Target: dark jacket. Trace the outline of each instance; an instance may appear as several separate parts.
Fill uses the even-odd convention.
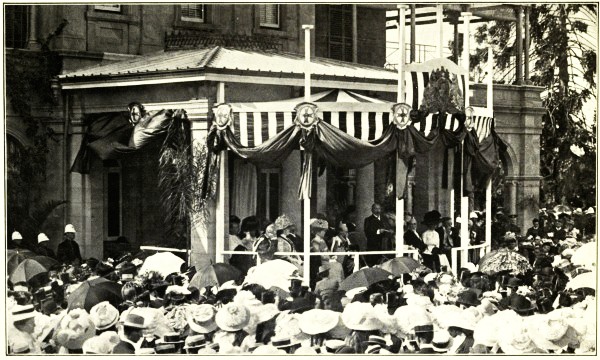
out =
[[[426,245],[425,245],[420,237],[412,231],[410,230],[409,230],[404,233],[404,243],[405,245],[409,245],[417,249],[421,252],[425,250],[426,249]]]
[[[52,258],[56,258],[56,257],[53,250],[48,247],[43,243],[38,245],[35,252],[39,255],[42,256],[44,256]]]
[[[57,250],[57,260],[64,264],[72,264],[74,260],[79,260],[80,264],[82,262],[82,258],[80,252],[79,246],[76,241],[72,240],[65,240],[59,244]]]
[[[112,352],[114,354],[135,354],[135,350],[134,346],[130,343],[121,340],[113,349]]]
[[[367,241],[367,250],[375,251],[383,248],[383,234],[377,234],[377,230],[384,228],[384,223],[373,215],[365,218],[364,225],[364,230]]]
[[[474,344],[474,338],[471,336],[467,336],[461,345],[456,349],[456,353],[459,354],[466,354],[470,353],[470,351]]]

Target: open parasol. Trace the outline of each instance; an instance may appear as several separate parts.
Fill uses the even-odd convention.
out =
[[[220,286],[224,283],[231,280],[239,280],[241,276],[241,272],[232,265],[224,263],[216,263],[207,266],[196,273],[191,280],[189,286],[199,289],[209,286]]]
[[[299,270],[297,267],[289,262],[279,259],[275,259],[263,263],[254,267],[250,268],[244,282],[248,284],[258,284],[268,289],[274,286],[285,290],[290,287],[290,277]]]
[[[573,255],[570,260],[572,264],[576,265],[580,265],[590,269],[594,268],[597,260],[597,242],[590,242],[583,245],[576,249]]]
[[[31,280],[36,276],[48,273],[49,268],[37,261],[32,259],[26,259],[21,262],[16,267],[9,277],[10,281],[14,284],[21,282],[27,282]]]
[[[21,262],[36,255],[29,250],[13,249],[9,249],[6,256],[7,270],[7,274],[11,274]]]
[[[422,266],[419,262],[410,257],[402,256],[404,257],[397,257],[381,264],[380,268],[384,270],[388,271],[395,276],[400,276],[403,274],[410,273],[415,270]]]
[[[532,268],[527,258],[516,252],[505,248],[503,248],[498,250],[490,252],[480,259],[479,264],[479,271],[488,274],[494,274],[506,270],[511,270],[515,273],[523,274]]]
[[[588,272],[578,275],[567,283],[567,289],[571,289],[575,290],[581,288],[585,288],[596,289],[596,285],[597,273],[594,271]]]
[[[352,274],[342,281],[339,288],[341,290],[347,291],[353,289],[361,287],[369,287],[374,284],[382,281],[389,280],[395,276],[390,272],[379,268],[364,268]]]
[[[85,281],[70,294],[67,299],[68,305],[67,310],[78,308],[82,308],[89,312],[92,307],[100,302],[107,301],[117,308],[122,301],[121,290],[121,285],[103,278],[97,278],[95,279]]]
[[[181,258],[177,256],[170,252],[160,252],[153,255],[147,257],[144,262],[139,271],[140,274],[151,271],[155,271],[161,274],[164,278],[171,274],[180,272],[181,266],[185,261]]]

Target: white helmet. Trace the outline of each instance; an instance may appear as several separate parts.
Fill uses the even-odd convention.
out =
[[[22,240],[23,238],[19,231],[14,231],[11,236],[11,239],[14,240]]]
[[[64,233],[76,233],[74,226],[72,224],[68,224],[65,226]]]
[[[43,242],[48,241],[50,240],[45,233],[41,233],[39,234],[38,235],[38,244]]]

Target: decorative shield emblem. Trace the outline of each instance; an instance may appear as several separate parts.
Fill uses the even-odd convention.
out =
[[[407,128],[411,121],[410,117],[411,105],[404,103],[397,103],[392,106],[393,116],[394,123],[396,124],[397,128],[401,130]]]
[[[231,122],[233,118],[233,111],[231,105],[225,103],[217,105],[215,113],[215,122],[218,129],[221,130],[225,129]]]
[[[296,117],[295,122],[300,126],[308,129],[315,125],[319,119],[318,120],[317,114],[318,108],[314,103],[304,102],[301,103],[295,108],[296,112]]]
[[[466,116],[465,120],[465,124],[464,124],[467,131],[471,131],[474,127],[474,121],[473,117],[474,111],[473,107],[470,106],[465,108],[465,116]]]
[[[140,121],[143,117],[145,112],[144,109],[143,105],[137,102],[133,102],[128,105],[129,115],[129,122],[133,125],[131,126],[136,126]]]

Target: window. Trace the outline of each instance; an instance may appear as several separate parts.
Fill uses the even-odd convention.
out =
[[[28,6],[22,5],[5,5],[5,47],[8,48],[22,49],[27,47],[28,19],[29,21],[28,10],[29,10]]]
[[[94,9],[100,11],[115,12],[120,13],[122,9],[121,10],[121,5],[96,5],[95,4]]]
[[[353,60],[352,31],[352,5],[330,5],[328,10],[329,20],[329,52],[329,58],[350,62]]]
[[[280,8],[278,4],[269,4],[265,5],[259,5],[260,23],[260,27],[279,29],[280,27]]]
[[[104,163],[106,174],[106,232],[107,238],[112,239],[121,236],[122,220],[122,192],[121,169],[117,161],[112,160],[108,160]]]
[[[206,22],[206,6],[201,4],[189,4],[185,5],[180,5],[181,16],[181,20],[184,21],[197,22],[202,23]]]
[[[257,189],[257,217],[272,220],[279,216],[279,200],[280,196],[279,192],[280,186],[280,169],[260,169],[258,174]]]

